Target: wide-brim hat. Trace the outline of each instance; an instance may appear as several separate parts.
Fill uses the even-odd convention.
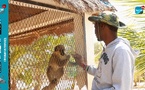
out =
[[[118,17],[114,12],[108,11],[102,11],[104,12],[99,12],[92,14],[93,15],[89,17],[88,20],[94,23],[97,22],[103,22],[110,25],[118,28],[126,26],[123,22],[120,21]]]

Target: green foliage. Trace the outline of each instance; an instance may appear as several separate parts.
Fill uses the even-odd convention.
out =
[[[46,69],[48,65],[49,59],[54,50],[54,47],[60,44],[64,45],[67,53],[71,53],[74,49],[75,47],[74,42],[74,38],[72,34],[67,34],[65,35],[60,36],[52,35],[45,35],[36,40],[30,45],[24,46],[26,45],[16,46],[18,45],[13,46],[9,46],[10,50],[10,69],[11,73],[10,78],[14,78],[16,81],[20,80],[24,82],[25,84],[29,86],[32,82],[36,80],[38,84],[39,83],[42,82],[41,79],[46,73]]]
[[[94,48],[95,58],[95,62],[98,63],[101,53],[103,48],[101,44],[103,42],[97,42],[94,44]]]
[[[24,47],[20,46],[16,46],[18,47],[12,48],[14,50],[10,51],[13,53],[10,54],[10,58],[13,58],[13,60],[10,60],[10,64],[12,65],[16,63],[19,58],[21,57],[21,53],[24,53],[26,50],[24,45]],[[19,53],[18,54],[18,52],[19,52]]]
[[[144,35],[145,31],[144,30],[141,32],[137,32],[132,29],[128,28],[124,29],[119,31],[118,35],[126,38],[130,41],[131,45],[134,49],[136,49],[140,50],[140,54],[139,55],[136,59],[135,64],[135,70],[136,68],[134,78],[136,79],[142,75],[145,74],[145,33]]]
[[[70,78],[74,78],[77,74],[77,68],[75,67],[68,67],[67,70],[67,76]]]
[[[25,70],[25,72],[26,73],[22,74],[23,73],[19,74],[18,78],[24,82],[25,83],[27,84],[25,85],[30,85],[31,84],[33,79],[32,75],[32,71],[29,69],[30,70]]]

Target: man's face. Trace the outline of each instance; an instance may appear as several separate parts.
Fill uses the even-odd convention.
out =
[[[103,33],[104,25],[102,23],[96,22],[95,25],[95,33],[98,40],[98,41],[102,41],[103,39]]]

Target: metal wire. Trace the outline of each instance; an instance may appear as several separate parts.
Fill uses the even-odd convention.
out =
[[[44,7],[42,6],[29,4],[16,1],[10,0],[9,4],[11,5],[10,9],[10,13],[11,15],[9,19],[9,21],[11,21],[9,25],[9,31],[10,42],[9,46],[10,64],[10,90],[40,90],[50,84],[49,80],[48,80],[46,72],[47,72],[47,67],[52,53],[53,53],[55,46],[59,45],[60,44],[64,45],[66,50],[65,52],[66,54],[70,54],[75,51],[79,53],[83,56],[85,56],[84,42],[83,39],[84,36],[82,24],[82,16],[73,13],[56,10],[49,8]],[[79,86],[80,89],[85,86],[87,86],[87,83],[86,72],[74,62],[74,60],[71,56],[68,63],[64,68],[64,73],[59,82],[55,87],[55,90],[73,90],[74,86]]]

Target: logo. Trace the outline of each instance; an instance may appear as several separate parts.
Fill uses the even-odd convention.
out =
[[[104,52],[101,57],[102,58],[103,58],[105,65],[108,63],[109,59],[106,53]]]
[[[145,6],[136,6],[135,9],[135,14],[143,14],[143,10],[145,9]]]
[[[6,3],[5,5],[4,3],[0,9],[0,14],[3,13],[6,7]]]

